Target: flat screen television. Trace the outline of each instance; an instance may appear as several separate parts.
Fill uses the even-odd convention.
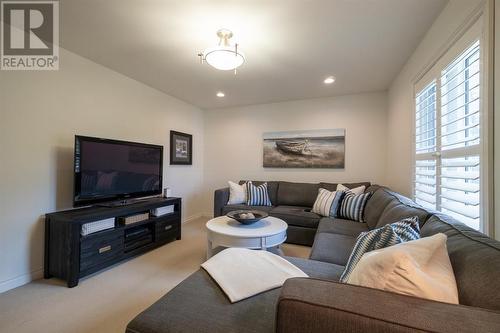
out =
[[[82,136],[76,135],[75,139],[74,160],[74,207],[107,202],[121,201],[131,198],[137,198],[162,194],[163,146],[131,142]]]

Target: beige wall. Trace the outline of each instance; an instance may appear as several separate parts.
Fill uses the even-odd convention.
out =
[[[412,142],[413,124],[413,80],[440,52],[450,39],[453,34],[473,11],[482,1],[478,0],[451,0],[431,27],[424,38],[399,74],[392,83],[388,93],[387,144],[387,175],[388,185],[395,190],[407,195],[411,195],[412,166],[413,152]]]
[[[60,71],[40,72],[13,72],[1,71],[0,76],[0,217],[0,292],[40,276],[43,265],[43,213],[70,208],[72,203],[72,167],[74,135],[78,134],[136,141],[163,145],[165,156],[164,180],[173,188],[173,193],[184,198],[183,214],[186,219],[201,214],[199,202],[203,181],[203,111],[83,58],[61,50],[61,67]],[[169,134],[170,129],[188,132],[194,135],[194,151],[193,166],[168,166]]]
[[[306,182],[333,181],[331,182],[368,181],[379,183],[385,183],[386,139],[386,92],[382,93],[365,94],[260,105],[207,111],[205,118],[205,182],[207,190],[205,208],[208,212],[212,212],[213,191],[217,188],[225,187],[228,180],[252,179],[257,180],[284,180]],[[334,129],[341,128],[346,129],[346,160],[345,169],[340,170],[330,169],[287,169],[263,168],[263,149],[262,136],[263,132],[318,129]]]

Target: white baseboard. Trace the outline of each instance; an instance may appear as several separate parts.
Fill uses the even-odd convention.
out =
[[[198,213],[183,219],[182,223],[184,224],[203,217],[211,218],[212,217],[211,215],[213,214],[209,213]]]
[[[7,291],[21,286],[43,277],[43,269],[40,268],[29,273],[21,275],[17,277],[4,281],[0,282],[0,293],[6,292]]]

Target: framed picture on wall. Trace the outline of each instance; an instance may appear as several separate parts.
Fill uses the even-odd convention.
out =
[[[192,135],[184,133],[174,131],[170,131],[170,165],[192,165]]]
[[[322,130],[311,130],[264,133],[263,138],[264,143],[263,156],[263,166],[267,168],[322,168],[345,169],[345,129],[324,129]]]

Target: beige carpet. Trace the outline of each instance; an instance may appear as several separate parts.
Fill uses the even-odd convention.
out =
[[[81,280],[78,287],[70,289],[66,287],[63,281],[55,279],[39,280],[7,292],[0,295],[0,332],[18,333],[27,332],[38,332],[105,333],[124,332],[126,326],[129,321],[175,286],[198,268],[205,259],[206,247],[206,237],[204,226],[207,218],[200,218],[183,225],[182,240],[174,242],[148,253]],[[304,257],[309,255],[310,248],[285,244],[282,248],[286,255]]]

